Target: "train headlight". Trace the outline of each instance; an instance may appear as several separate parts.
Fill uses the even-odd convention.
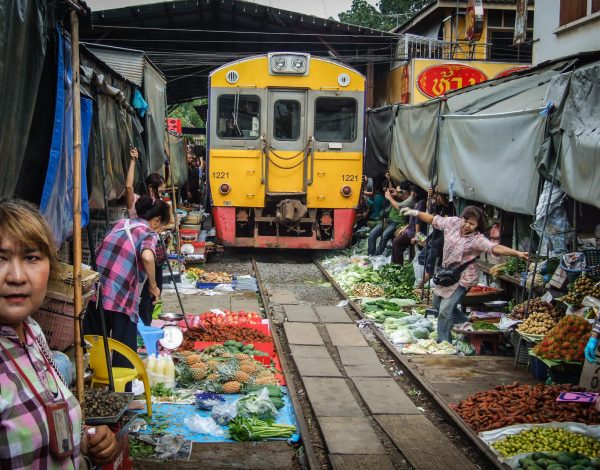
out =
[[[223,195],[225,195],[229,193],[231,189],[230,185],[226,183],[222,183],[219,188],[219,192]]]
[[[345,197],[350,197],[352,193],[352,188],[349,186],[344,186],[341,190],[341,194]]]
[[[268,53],[269,73],[272,75],[308,75],[309,68],[310,54],[300,53],[288,53],[283,52],[279,53]]]

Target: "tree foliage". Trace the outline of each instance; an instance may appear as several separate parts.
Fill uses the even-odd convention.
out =
[[[182,127],[192,127],[201,128],[205,126],[205,124],[193,107],[196,106],[207,103],[207,99],[203,98],[204,99],[198,99],[188,102],[182,103],[169,113],[169,118],[177,118],[182,120]]]
[[[377,8],[371,5],[365,0],[353,0],[350,10],[339,13],[339,19],[343,22],[385,31],[390,30],[406,21],[416,14],[422,7],[431,2],[428,0],[380,0],[377,4]]]

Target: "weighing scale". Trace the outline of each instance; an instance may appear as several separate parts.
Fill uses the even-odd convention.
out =
[[[183,343],[183,333],[177,322],[184,320],[184,315],[180,313],[165,312],[158,315],[159,319],[164,321],[165,323],[162,328],[164,332],[164,337],[158,341],[165,348],[171,350],[177,349]]]

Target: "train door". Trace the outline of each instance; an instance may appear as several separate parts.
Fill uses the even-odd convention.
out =
[[[307,95],[306,91],[290,90],[270,90],[268,97],[268,126],[265,152],[267,156],[266,169],[266,191],[269,196],[306,194],[306,166],[310,150],[309,147],[310,143],[306,134],[306,107]]]

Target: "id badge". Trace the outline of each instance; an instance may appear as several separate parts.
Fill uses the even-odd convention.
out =
[[[65,458],[71,456],[74,447],[71,427],[69,419],[67,403],[63,400],[45,404],[45,409],[50,436],[50,451],[52,455],[58,458]]]

